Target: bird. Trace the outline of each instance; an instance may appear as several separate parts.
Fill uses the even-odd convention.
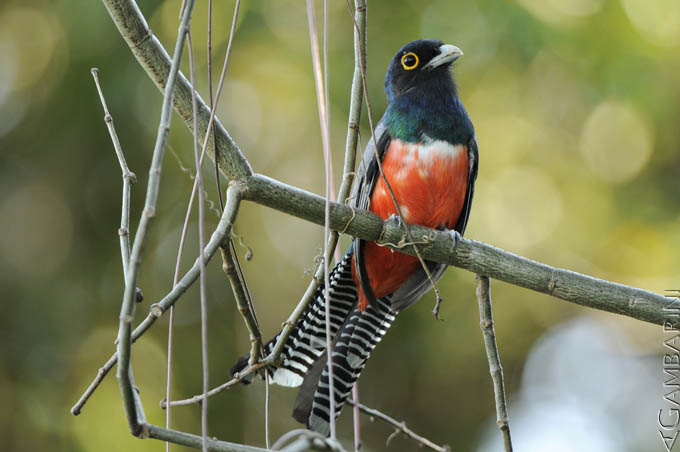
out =
[[[358,169],[350,198],[352,207],[371,211],[382,218],[421,225],[463,235],[468,221],[478,169],[478,147],[473,125],[458,95],[451,68],[453,63],[464,53],[457,47],[431,38],[406,43],[389,62],[385,79],[385,91],[388,104],[367,145]],[[443,276],[447,265],[425,260],[431,279],[417,258],[375,243],[355,238],[347,251],[330,272],[328,296],[329,302],[335,412],[338,416],[371,353],[400,313],[413,304]],[[278,366],[268,367],[271,383],[300,388],[293,409],[293,417],[312,430],[328,436],[330,432],[329,370],[327,364],[325,302],[324,286],[322,282],[312,300],[300,317],[283,346]],[[240,357],[229,372],[234,376],[247,367],[249,358],[247,354]],[[282,332],[264,346],[264,354],[270,354]],[[249,383],[253,376],[242,381]]]

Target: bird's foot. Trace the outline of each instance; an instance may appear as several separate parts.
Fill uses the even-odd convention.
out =
[[[404,224],[404,222],[400,216],[394,213],[387,218],[387,221],[396,221],[399,227],[402,227]]]
[[[448,232],[453,242],[453,247],[455,247],[458,243],[459,241],[462,237],[460,233],[454,229],[450,230]]]

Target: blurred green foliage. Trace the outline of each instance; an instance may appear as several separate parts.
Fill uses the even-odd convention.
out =
[[[673,1],[599,0],[482,0],[474,1],[368,1],[368,87],[375,114],[384,110],[383,73],[395,50],[410,40],[427,37],[458,45],[466,53],[454,69],[462,98],[475,125],[480,147],[480,171],[468,235],[540,261],[659,292],[680,286],[676,273],[680,265],[680,83],[680,3]],[[161,97],[129,52],[100,2],[6,0],[0,6],[0,257],[3,314],[0,323],[0,442],[3,450],[162,450],[162,443],[133,439],[127,432],[115,379],[111,374],[77,418],[69,414],[70,407],[112,351],[123,284],[118,241],[121,179],[89,70],[99,66],[103,88],[131,169],[139,176],[133,191],[133,230],[143,202],[149,162],[157,127]],[[452,268],[442,282],[444,323],[431,319],[431,294],[401,316],[369,362],[361,382],[362,401],[402,420],[436,442],[451,444],[455,450],[472,450],[493,412],[492,390],[478,326],[473,274]],[[291,0],[244,1],[219,116],[257,171],[316,193],[323,193],[322,158],[304,3]],[[244,267],[266,337],[275,333],[304,290],[322,242],[322,228],[248,203],[240,213],[236,228],[255,255]],[[661,329],[611,315],[597,313],[501,283],[493,283],[496,325],[510,398],[519,385],[525,357],[537,337],[571,315],[588,314],[618,325],[642,353],[657,353]],[[191,167],[191,139],[175,116],[163,176],[160,202],[139,280],[146,297],[139,315],[171,288],[177,244],[192,181],[182,166]],[[351,21],[343,1],[329,2],[332,140],[336,182],[340,178],[353,61]],[[247,349],[248,339],[218,262],[211,263],[208,280],[211,383],[222,383],[233,360]],[[210,434],[229,441],[263,445],[263,384],[234,389],[210,401]],[[177,310],[174,397],[197,394],[201,389],[198,293],[194,288],[184,296]],[[165,318],[134,349],[134,366],[149,420],[164,424],[158,401],[164,396],[167,322]],[[180,0],[138,2],[165,48],[173,48]],[[206,36],[207,0],[198,0],[193,23],[201,91],[207,99]],[[272,389],[272,430],[274,437],[296,426],[289,415],[295,390]],[[223,59],[233,2],[215,2],[214,53],[216,75]],[[363,418],[364,450],[381,450],[390,428]],[[200,432],[199,408],[174,409],[174,427]],[[184,268],[197,253],[195,222],[189,236]],[[389,450],[414,450],[413,442],[397,437]],[[349,409],[344,411],[340,437],[351,438]],[[212,170],[206,171],[210,199],[216,200]],[[364,112],[362,137],[369,136]]]

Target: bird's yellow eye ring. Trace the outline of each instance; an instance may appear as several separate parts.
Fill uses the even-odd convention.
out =
[[[410,52],[405,54],[401,57],[401,61],[402,67],[406,70],[412,70],[417,67],[419,63],[419,58],[414,52]]]

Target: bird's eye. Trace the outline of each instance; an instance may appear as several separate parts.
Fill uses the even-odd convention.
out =
[[[418,65],[419,64],[419,60],[418,56],[414,53],[413,52],[409,52],[409,53],[404,54],[401,59],[401,63],[404,69],[407,70],[411,70],[415,69]]]

